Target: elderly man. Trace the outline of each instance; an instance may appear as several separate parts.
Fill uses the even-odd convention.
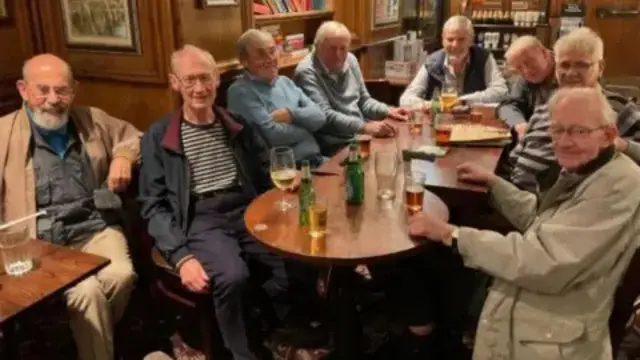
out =
[[[298,164],[307,159],[314,168],[322,163],[320,149],[314,137],[314,133],[325,125],[326,119],[321,109],[312,101],[287,77],[278,75],[278,53],[272,34],[256,29],[248,29],[237,41],[238,57],[247,71],[231,85],[228,91],[228,110],[242,117],[263,136],[269,146],[290,146],[293,150]]]
[[[492,203],[518,230],[504,236],[495,232],[451,226],[426,213],[417,215],[409,220],[409,230],[412,235],[425,237],[441,243],[460,254],[466,266],[479,269],[494,277],[494,281],[484,305],[477,332],[474,350],[474,360],[510,359],[517,360],[542,359],[613,359],[609,337],[608,320],[612,307],[611,299],[640,241],[640,232],[637,225],[640,220],[640,169],[625,155],[618,152],[613,145],[617,135],[615,115],[606,98],[597,88],[563,88],[549,102],[550,120],[549,131],[559,165],[548,172],[539,195],[524,191],[475,164],[462,164],[458,170],[461,181],[470,181],[489,186]]]
[[[211,293],[217,321],[225,344],[236,360],[258,360],[261,347],[251,348],[246,333],[243,311],[244,293],[249,283],[248,262],[263,265],[264,289],[273,298],[282,296],[288,286],[283,262],[260,245],[245,229],[243,218],[246,207],[254,197],[272,187],[268,172],[269,154],[260,137],[249,127],[230,116],[224,109],[213,106],[220,77],[212,54],[193,46],[187,45],[172,55],[171,87],[182,96],[183,104],[180,109],[154,123],[143,137],[140,194],[143,217],[148,220],[149,233],[154,237],[156,246],[171,265],[179,271],[183,285],[194,292]]]
[[[136,278],[130,258],[127,243],[114,212],[118,200],[113,192],[125,190],[130,181],[132,166],[138,161],[140,132],[130,124],[112,117],[97,108],[72,107],[76,86],[69,64],[51,54],[42,54],[25,62],[22,80],[18,80],[17,87],[24,101],[22,109],[0,118],[0,192],[0,220],[9,221],[43,210],[47,212],[45,216],[27,223],[32,237],[109,258],[111,263],[95,275],[73,287],[65,294],[70,315],[70,323],[81,360],[110,360],[114,358],[113,339],[113,327],[123,314]]]
[[[551,94],[557,87],[554,70],[554,60],[553,53],[542,44],[536,37],[529,35],[520,37],[510,46],[505,55],[508,66],[515,71],[518,76],[512,86],[510,94],[500,105],[497,110],[498,117],[514,128],[517,132],[520,138],[524,135],[528,120],[533,114],[535,108],[546,103]]]
[[[329,21],[322,24],[317,31],[314,43],[315,50],[299,63],[295,71],[294,80],[314,102],[318,104],[326,115],[327,123],[318,133],[317,138],[325,155],[331,155],[345,145],[358,133],[363,133],[378,137],[395,136],[395,129],[391,123],[381,120],[390,119],[402,121],[407,120],[407,110],[391,107],[372,98],[366,88],[358,62],[355,56],[349,52],[352,34],[344,24],[334,21]]]
[[[443,48],[428,56],[423,67],[419,70],[415,77],[400,98],[400,105],[414,107],[418,105],[429,107],[429,101],[433,98],[433,94],[436,89],[442,91],[443,87],[456,89],[459,95],[458,100],[470,103],[491,103],[501,101],[508,91],[506,83],[496,62],[490,52],[472,44],[474,40],[474,31],[472,22],[466,17],[461,15],[456,15],[448,19],[444,24],[442,38]]]
[[[556,79],[560,87],[571,87],[580,86],[591,87],[603,91],[617,115],[618,133],[623,137],[637,137],[640,129],[640,110],[638,106],[619,95],[604,90],[600,87],[599,79],[604,69],[603,51],[604,47],[602,40],[593,30],[585,27],[573,31],[558,39],[554,46]],[[536,108],[530,120],[525,133],[523,137],[510,154],[509,162],[512,166],[510,180],[519,187],[526,190],[535,191],[538,184],[537,176],[555,162],[551,138],[548,133],[549,120],[546,104]],[[635,142],[616,138],[616,146],[637,161],[640,160],[640,146]]]

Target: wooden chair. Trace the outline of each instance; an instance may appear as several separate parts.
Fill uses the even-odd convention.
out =
[[[154,246],[150,235],[146,234],[142,235],[144,246],[148,251],[149,257],[153,267],[153,274],[150,287],[152,297],[182,311],[186,311],[196,315],[199,325],[199,334],[201,338],[201,349],[205,359],[210,360],[216,358],[212,344],[214,339],[215,319],[213,312],[213,301],[210,294],[199,294],[191,292],[182,285],[179,274],[174,267],[167,263]]]

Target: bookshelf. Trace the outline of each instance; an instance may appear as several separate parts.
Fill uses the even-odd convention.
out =
[[[275,23],[289,21],[304,20],[319,19],[324,19],[328,20],[332,19],[334,12],[333,10],[323,9],[325,10],[317,10],[294,12],[260,15],[254,15],[255,24],[259,25]]]
[[[334,19],[334,15],[333,0],[244,0],[251,3],[250,26],[256,28],[264,30],[272,34],[281,51],[279,66],[285,75],[292,71],[299,62],[305,57],[313,42],[317,30],[323,22]]]

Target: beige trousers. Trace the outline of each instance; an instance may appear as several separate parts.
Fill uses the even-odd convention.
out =
[[[71,329],[76,343],[80,360],[114,360],[113,331],[114,325],[122,316],[126,308],[136,277],[130,257],[126,239],[119,228],[111,227],[99,232],[86,241],[73,246],[73,248],[110,259],[111,263],[95,275],[88,278],[66,292],[67,307],[69,312]]]

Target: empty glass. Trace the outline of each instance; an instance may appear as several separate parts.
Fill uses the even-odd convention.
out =
[[[377,194],[379,198],[386,200],[393,199],[395,196],[395,181],[399,163],[397,154],[394,152],[387,152],[381,151],[375,153],[374,159],[375,165],[375,170],[377,186]]]
[[[4,265],[5,272],[10,275],[15,276],[20,276],[30,271],[33,267],[33,261],[32,252],[30,246],[30,239],[27,226],[23,224],[17,224],[8,227],[0,231],[0,248]]]

